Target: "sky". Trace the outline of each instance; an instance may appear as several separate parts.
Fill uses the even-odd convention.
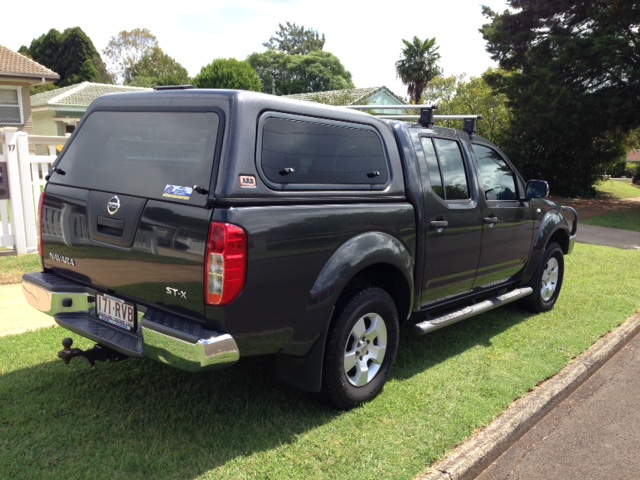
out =
[[[357,88],[385,86],[401,97],[407,97],[406,88],[396,76],[395,63],[401,56],[402,40],[435,38],[441,57],[439,64],[445,76],[458,75],[479,76],[489,68],[496,66],[485,50],[485,43],[478,29],[488,20],[481,14],[481,6],[486,5],[499,13],[507,9],[506,0],[428,0],[398,4],[394,2],[351,0],[197,0],[168,2],[139,0],[111,0],[103,2],[68,0],[53,9],[50,1],[34,0],[28,2],[26,17],[20,20],[2,19],[6,15],[19,15],[22,9],[0,9],[0,44],[14,51],[53,28],[61,31],[70,27],[79,27],[87,34],[101,54],[110,39],[123,30],[146,28],[154,35],[163,51],[184,66],[192,77],[217,58],[232,58],[243,60],[252,53],[265,51],[264,43],[277,32],[279,23],[291,22],[326,35],[324,50],[335,55],[352,75],[353,82]]]

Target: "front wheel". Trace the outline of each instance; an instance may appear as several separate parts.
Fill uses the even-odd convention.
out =
[[[535,313],[547,312],[553,308],[557,300],[562,286],[564,271],[564,258],[562,248],[556,243],[550,243],[545,250],[544,254],[530,285],[533,289],[533,293],[524,299],[524,306]]]
[[[323,369],[323,391],[333,405],[341,409],[348,409],[375,398],[382,390],[388,378],[397,353],[399,333],[399,321],[396,307],[391,297],[385,290],[375,287],[369,287],[358,292],[340,303],[327,341]]]

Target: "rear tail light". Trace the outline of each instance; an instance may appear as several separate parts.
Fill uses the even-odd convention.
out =
[[[211,224],[207,244],[205,282],[205,301],[207,305],[222,306],[229,304],[240,294],[245,285],[247,264],[247,236],[243,229],[235,225],[215,222]]]

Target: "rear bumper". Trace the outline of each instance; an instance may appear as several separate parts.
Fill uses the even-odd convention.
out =
[[[207,370],[229,366],[239,360],[239,351],[233,336],[204,329],[201,325],[191,320],[138,306],[137,311],[137,331],[129,332],[99,320],[94,314],[96,291],[51,273],[36,273],[23,275],[22,286],[24,295],[31,306],[53,317],[60,326],[128,356],[152,359],[188,371]]]

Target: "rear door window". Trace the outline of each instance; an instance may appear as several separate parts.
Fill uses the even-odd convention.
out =
[[[364,126],[349,125],[339,122],[324,122],[281,116],[271,115],[262,119],[259,142],[259,166],[270,187],[278,189],[383,189],[389,178],[387,160],[380,137],[374,129]]]
[[[468,200],[470,196],[469,186],[465,167],[465,163],[458,141],[439,138],[420,137],[426,159],[429,176],[433,191],[441,198],[448,201],[453,200]]]
[[[220,121],[219,115],[214,112],[146,112],[93,111],[75,134],[56,167],[65,174],[56,173],[52,179],[57,183],[94,190],[123,193],[147,198],[166,199],[202,205],[206,204],[207,196],[196,193],[193,189],[194,184],[209,189],[216,142]]]

